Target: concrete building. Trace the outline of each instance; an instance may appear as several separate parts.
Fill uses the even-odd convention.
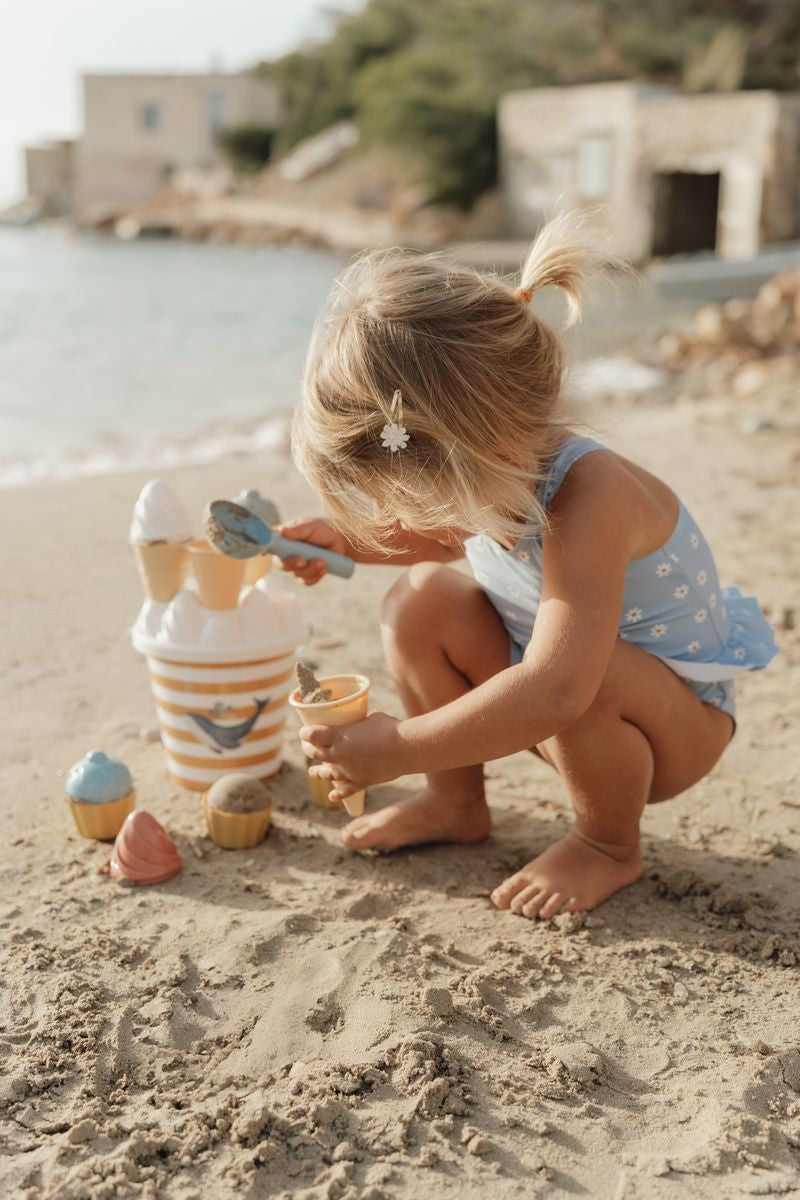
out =
[[[598,210],[591,219],[608,231],[615,250],[637,263],[655,256],[709,250],[726,259],[748,259],[766,244],[800,237],[800,97],[762,91],[693,95],[628,82],[510,92],[501,99],[498,115],[502,182],[510,227],[515,236],[531,236],[547,215],[560,208]]]
[[[248,74],[126,75],[84,75],[84,133],[77,147],[75,179],[75,210],[79,217],[111,216],[151,196],[177,169],[213,166],[221,158],[216,139],[222,129],[251,124],[275,128],[279,119],[278,89]]]
[[[25,148],[26,187],[28,199],[34,201],[40,215],[46,217],[61,217],[69,215],[72,210],[72,202],[74,178],[74,155],[75,143],[70,140],[54,140]]]

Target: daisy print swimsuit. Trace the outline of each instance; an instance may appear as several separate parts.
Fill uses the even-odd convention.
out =
[[[735,718],[733,679],[744,671],[765,667],[777,652],[773,632],[754,597],[744,597],[736,587],[721,588],[711,550],[690,514],[681,502],[675,529],[661,548],[629,563],[619,623],[619,637],[657,656],[692,687],[702,701],[713,704]],[[486,534],[467,539],[465,550],[474,575],[499,614],[510,636],[512,664],[520,662],[531,636],[541,594],[542,572],[542,545],[540,535],[525,536],[509,551]],[[568,436],[552,459],[539,491],[547,510],[572,465],[586,454],[608,448],[586,437]]]

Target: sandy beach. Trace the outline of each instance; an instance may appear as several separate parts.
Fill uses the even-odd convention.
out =
[[[488,767],[495,831],[485,845],[431,847],[385,856],[346,853],[337,837],[345,818],[311,806],[294,727],[287,731],[286,765],[274,783],[275,814],[268,840],[253,851],[223,851],[204,837],[199,795],[178,791],[166,778],[146,669],[126,637],[142,601],[127,535],[131,507],[147,475],[117,475],[0,492],[7,561],[0,583],[4,620],[0,705],[4,751],[1,925],[3,946],[0,1104],[3,1138],[0,1192],[20,1200],[257,1197],[411,1200],[421,1196],[616,1200],[800,1195],[800,763],[796,754],[800,704],[800,508],[797,503],[800,439],[785,430],[741,433],[724,401],[618,409],[607,423],[609,443],[661,474],[682,495],[714,547],[722,581],[758,596],[776,624],[782,652],[769,669],[738,684],[739,731],[716,771],[692,791],[645,814],[645,878],[591,914],[534,923],[491,908],[488,891],[565,829],[570,815],[558,778],[527,753]],[[93,745],[124,759],[135,776],[138,802],[167,827],[184,860],[181,875],[151,889],[120,886],[101,873],[111,847],[78,837],[62,797],[66,770]],[[373,679],[372,707],[400,714],[381,658],[377,608],[397,569],[362,566],[351,584],[330,578],[302,596],[315,630],[306,651],[324,673],[359,671]],[[164,475],[197,518],[206,499],[256,485],[290,516],[316,511],[313,497],[282,454],[169,471]],[[415,785],[405,779],[371,791],[373,808]]]

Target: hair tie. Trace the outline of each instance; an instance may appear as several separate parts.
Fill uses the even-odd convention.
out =
[[[514,294],[517,298],[523,300],[526,304],[531,302],[533,293],[531,289],[520,286],[516,290]]]
[[[390,450],[391,454],[405,449],[411,437],[403,423],[403,411],[402,394],[399,389],[394,392],[390,407],[390,413],[391,421],[385,424],[381,432],[381,442],[383,447]]]

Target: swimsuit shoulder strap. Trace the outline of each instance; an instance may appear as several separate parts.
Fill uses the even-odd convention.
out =
[[[591,452],[604,450],[608,448],[591,438],[574,435],[567,437],[551,459],[545,477],[540,486],[540,498],[544,508],[548,509],[570,469],[576,461]]]

